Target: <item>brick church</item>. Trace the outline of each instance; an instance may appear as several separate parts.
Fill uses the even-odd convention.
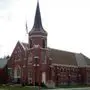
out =
[[[28,34],[28,43],[23,43],[19,41],[17,43],[12,53],[9,61],[8,62],[8,68],[10,72],[9,71],[10,76],[9,79],[15,82],[19,82],[19,83],[23,82],[35,85],[36,82],[39,86],[42,83],[46,84],[48,86],[62,85],[75,84],[90,84],[90,59],[81,53],[76,53],[59,50],[47,47],[47,33],[44,29],[42,25],[41,15],[40,13],[39,2],[37,2],[36,12],[35,15],[34,24],[32,28]]]

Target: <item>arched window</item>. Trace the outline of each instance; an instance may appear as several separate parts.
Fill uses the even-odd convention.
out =
[[[16,66],[15,68],[14,75],[15,78],[21,78],[21,67],[20,66]]]
[[[43,48],[45,48],[45,40],[43,38]]]
[[[62,71],[60,72],[63,72],[63,68],[59,69]]]
[[[32,40],[30,38],[30,48],[32,48]]]
[[[20,77],[21,75],[21,68],[17,68],[17,76]]]

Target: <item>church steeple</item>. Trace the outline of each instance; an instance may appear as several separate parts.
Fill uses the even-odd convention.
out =
[[[36,13],[35,14],[34,24],[32,29],[29,33],[29,35],[32,35],[35,34],[33,35],[37,34],[41,34],[47,36],[47,32],[43,29],[41,17],[39,5],[39,1],[37,1]]]
[[[41,17],[39,5],[39,2],[37,2],[37,4],[35,16],[34,23],[33,27],[29,33],[29,44],[31,49],[34,45],[39,45],[40,47],[45,48],[47,47],[47,32],[43,29]]]
[[[37,1],[37,5],[35,17],[34,24],[33,28],[42,28],[42,24],[40,11],[39,5],[39,1]]]

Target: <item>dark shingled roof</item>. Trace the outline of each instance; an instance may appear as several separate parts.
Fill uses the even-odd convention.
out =
[[[77,66],[81,67],[85,67],[90,65],[90,59],[84,55],[80,53],[75,53],[66,51],[60,50],[49,48],[48,47],[49,52],[49,56],[52,60],[52,63],[55,64],[68,65]],[[24,49],[27,50],[29,49],[29,44],[25,43],[21,43]]]
[[[52,63],[60,64],[69,65],[77,65],[76,57],[75,57],[74,53],[64,51],[53,49],[50,48],[49,51],[50,49],[49,54],[52,59]]]
[[[8,59],[4,58],[2,59],[0,59],[0,68],[4,68],[6,66]]]
[[[43,28],[42,25],[41,17],[39,5],[39,2],[37,2],[37,5],[35,17],[34,24],[33,28]]]
[[[43,29],[41,18],[40,10],[39,6],[39,2],[37,2],[37,5],[35,17],[34,24],[32,29],[29,33],[29,35],[43,35],[47,36],[47,32]]]
[[[85,60],[88,66],[89,64],[90,66],[90,59],[84,55],[82,54],[85,59]]]

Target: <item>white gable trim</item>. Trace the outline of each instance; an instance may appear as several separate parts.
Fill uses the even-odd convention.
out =
[[[21,42],[19,42],[23,49],[26,50],[24,46]]]

